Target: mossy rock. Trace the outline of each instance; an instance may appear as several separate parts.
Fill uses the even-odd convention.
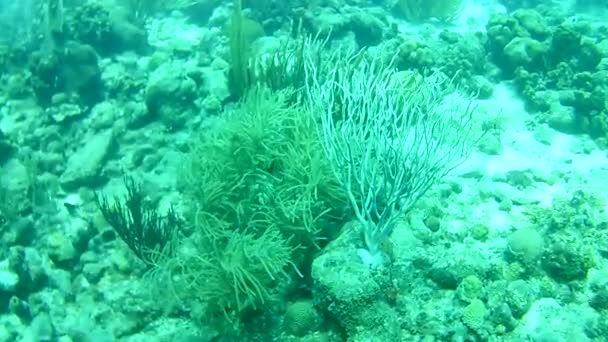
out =
[[[555,280],[559,282],[567,282],[586,279],[588,272],[595,264],[592,254],[577,243],[556,242],[544,254],[542,261],[543,269]]]

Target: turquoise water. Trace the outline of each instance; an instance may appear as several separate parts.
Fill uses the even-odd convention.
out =
[[[334,0],[330,1],[110,0],[0,0],[0,341],[608,341],[608,76],[608,4],[590,0]]]

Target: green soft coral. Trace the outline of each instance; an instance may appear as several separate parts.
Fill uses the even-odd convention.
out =
[[[302,279],[299,269],[308,269],[312,254],[331,237],[333,225],[340,228],[346,202],[335,176],[318,140],[316,123],[310,114],[297,105],[290,104],[293,91],[272,92],[268,90],[254,88],[246,94],[236,110],[225,113],[193,143],[189,168],[185,173],[183,187],[189,202],[189,217],[193,227],[191,235],[181,241],[175,256],[159,262],[156,273],[169,280],[180,303],[204,303],[207,312],[221,313],[233,323],[251,310],[261,309],[278,294],[281,282],[290,277]]]
[[[272,297],[271,291],[273,283],[289,276],[286,268],[289,264],[293,248],[275,227],[270,227],[260,235],[244,232],[234,232],[220,244],[214,243],[204,237],[196,236],[183,245],[179,256],[165,261],[161,268],[172,275],[171,285],[177,298],[183,303],[201,301],[209,306],[209,312],[220,312],[230,320],[238,319],[238,315],[246,309],[261,307]]]

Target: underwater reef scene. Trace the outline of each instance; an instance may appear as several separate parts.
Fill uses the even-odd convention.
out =
[[[0,341],[355,342],[505,341],[556,342],[608,341],[608,2],[600,0],[0,0]]]

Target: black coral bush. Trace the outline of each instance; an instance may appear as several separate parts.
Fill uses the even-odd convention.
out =
[[[160,213],[159,209],[147,201],[141,187],[133,178],[126,177],[124,181],[127,192],[123,200],[116,195],[112,201],[102,194],[96,194],[95,196],[98,207],[104,218],[134,253],[140,259],[150,265],[155,264],[156,256],[160,253],[170,254],[170,243],[174,236],[173,234],[182,228],[183,222],[172,206],[165,214]]]

